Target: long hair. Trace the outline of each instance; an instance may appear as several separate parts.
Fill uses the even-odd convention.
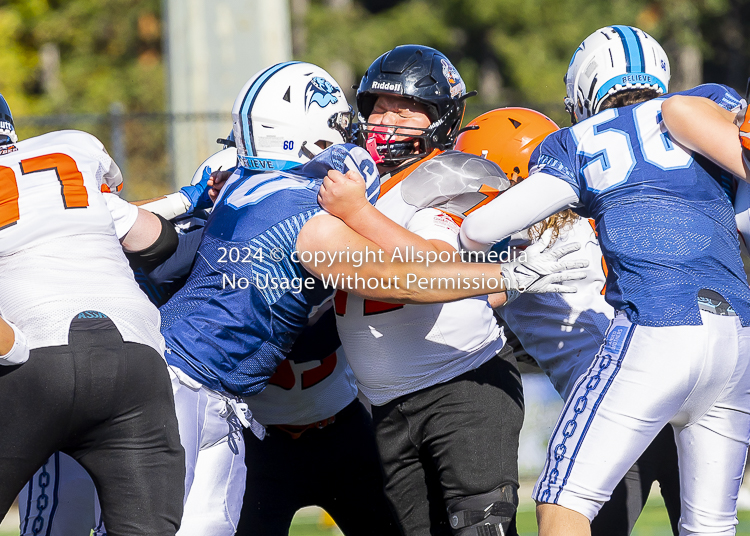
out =
[[[552,229],[552,232],[549,244],[551,246],[561,235],[566,230],[572,228],[573,224],[578,220],[579,216],[570,209],[566,209],[553,215],[533,226],[529,230],[529,238],[533,241],[538,240],[546,230]]]

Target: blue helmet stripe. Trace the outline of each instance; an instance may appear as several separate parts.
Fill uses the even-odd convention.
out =
[[[260,90],[270,77],[285,67],[298,63],[297,61],[291,61],[278,64],[269,68],[258,77],[248,90],[243,100],[240,110],[240,118],[241,132],[246,150],[254,156],[257,155],[252,136],[252,126],[249,120],[249,113]]]
[[[626,62],[626,68],[628,73],[640,73],[645,72],[645,62],[643,49],[638,36],[632,28],[628,26],[619,25],[611,27],[617,32],[620,37],[625,50]]]

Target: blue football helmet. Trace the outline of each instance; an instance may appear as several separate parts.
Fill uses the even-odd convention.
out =
[[[8,144],[17,142],[18,138],[15,130],[13,118],[8,104],[4,97],[0,94],[0,145]]]

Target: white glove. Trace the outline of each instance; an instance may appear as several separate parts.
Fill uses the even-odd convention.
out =
[[[540,240],[527,248],[519,255],[517,260],[502,264],[501,271],[509,301],[517,297],[519,293],[527,292],[534,293],[572,293],[577,292],[577,287],[559,284],[566,281],[580,280],[586,277],[585,271],[571,271],[588,267],[589,263],[587,259],[560,261],[560,258],[581,248],[580,243],[572,243],[554,250],[545,252],[546,241]]]

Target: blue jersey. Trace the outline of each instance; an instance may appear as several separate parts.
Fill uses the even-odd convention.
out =
[[[167,361],[207,387],[240,396],[256,394],[262,390],[280,362],[286,357],[298,335],[306,325],[311,311],[333,293],[293,260],[297,237],[304,224],[322,210],[317,202],[317,193],[328,170],[357,170],[367,179],[369,200],[374,203],[379,193],[379,177],[374,163],[365,150],[350,144],[331,147],[303,166],[286,171],[264,172],[238,168],[225,186],[206,224],[192,269],[184,286],[161,308],[162,330],[167,346]]]
[[[594,218],[604,256],[608,266],[606,300],[617,310],[625,311],[632,323],[650,326],[701,325],[697,299],[698,291],[705,288],[716,291],[730,302],[746,327],[750,322],[750,294],[741,259],[733,208],[720,184],[721,172],[717,166],[673,144],[661,120],[661,106],[666,96],[631,106],[605,110],[582,122],[549,135],[534,152],[531,159],[532,172],[543,172],[566,181],[578,194],[582,216]],[[724,86],[707,84],[680,93],[685,95],[708,97],[729,110],[740,105],[739,94]]]

